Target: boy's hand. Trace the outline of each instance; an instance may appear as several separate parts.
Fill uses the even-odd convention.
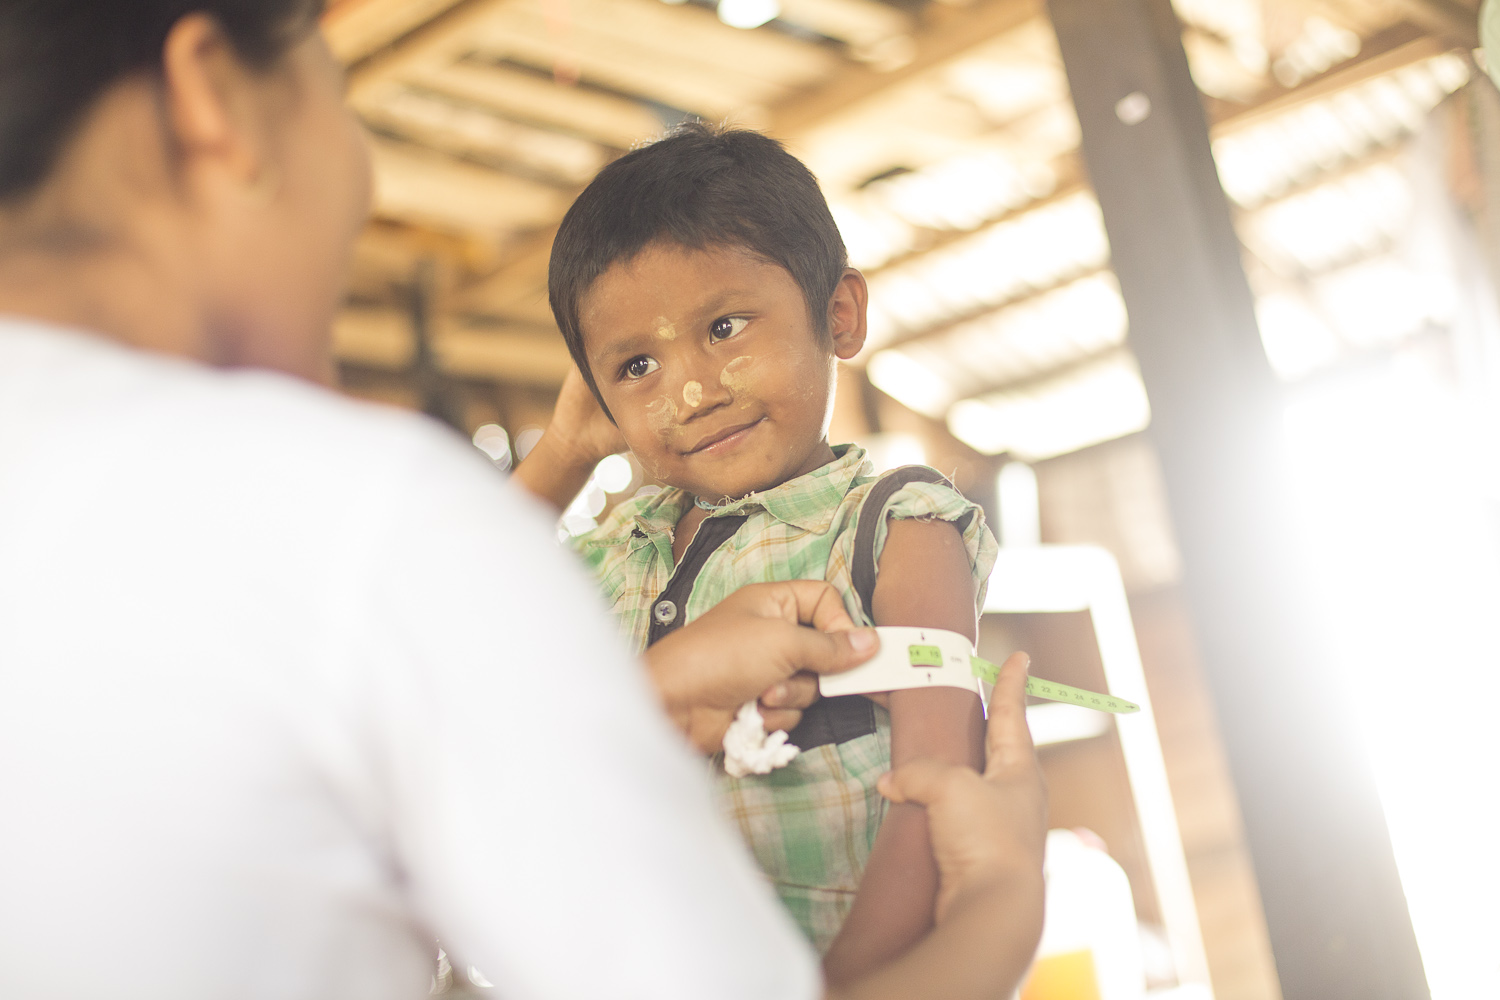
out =
[[[710,753],[721,749],[723,736],[741,705],[762,697],[768,728],[791,729],[800,720],[801,710],[816,699],[816,683],[809,675],[841,672],[864,662],[877,652],[879,641],[873,629],[854,629],[836,589],[820,581],[792,581],[751,585],[740,589],[694,622],[660,640],[646,652],[645,659],[669,715],[699,750]]]
[[[552,419],[543,436],[513,474],[513,480],[559,511],[565,509],[586,483],[596,465],[604,458],[628,450],[623,436],[604,413],[576,367],[571,367],[558,396]]]
[[[880,778],[879,790],[894,803],[912,802],[925,806],[941,880],[935,916],[940,926],[957,904],[1019,881],[1040,884],[1046,828],[1046,794],[1025,716],[1025,686],[1030,657],[1018,652],[1006,660],[992,695],[987,736],[987,763],[983,776],[971,769],[925,759],[912,762]],[[1037,927],[1041,923],[1038,898]]]

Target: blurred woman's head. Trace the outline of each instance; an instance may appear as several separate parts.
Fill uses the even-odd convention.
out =
[[[361,129],[343,103],[341,72],[316,30],[323,0],[0,0],[0,310],[92,329],[141,346],[191,355],[218,364],[269,366],[316,377],[326,365],[327,330],[340,300],[350,251],[369,204],[369,166]]]

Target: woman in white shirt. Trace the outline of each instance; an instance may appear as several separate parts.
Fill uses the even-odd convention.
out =
[[[362,130],[341,102],[341,74],[317,32],[314,0],[0,0],[0,997],[397,998],[425,993],[433,937],[512,997],[813,997],[821,991],[816,965],[716,816],[679,731],[711,747],[737,705],[761,691],[773,725],[790,725],[813,694],[806,671],[848,668],[874,647],[818,585],[750,588],[653,651],[645,672],[630,668],[591,602],[591,587],[531,522],[543,516],[466,448],[423,419],[350,403],[315,385],[330,374],[328,332],[370,194]],[[1013,989],[1040,932],[1042,798],[1024,722],[1018,663],[997,694],[989,776],[921,764],[892,778],[889,795],[927,803],[945,883],[938,930],[903,959],[850,990],[849,996],[1003,996]]]

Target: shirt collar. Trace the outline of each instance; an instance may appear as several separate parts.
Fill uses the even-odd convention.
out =
[[[825,533],[831,525],[837,509],[859,476],[874,474],[864,450],[854,445],[833,445],[834,460],[816,470],[765,491],[753,493],[714,511],[710,516],[728,516],[762,509],[778,520],[815,533]],[[674,527],[691,501],[688,494],[678,488],[663,491],[636,515],[636,525],[647,535],[659,534]]]

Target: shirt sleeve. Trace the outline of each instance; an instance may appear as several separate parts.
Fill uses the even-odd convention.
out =
[[[565,539],[564,544],[582,560],[586,568],[597,578],[603,578],[609,575],[608,570],[622,555],[636,515],[644,503],[641,498],[632,498],[616,505],[601,523],[593,529]]]
[[[998,556],[998,542],[987,526],[983,507],[962,496],[957,490],[945,484],[914,482],[906,485],[893,494],[874,536],[874,555],[877,566],[888,535],[890,519],[915,519],[938,520],[954,523],[962,534],[966,552],[976,586],[976,613],[982,614],[986,597],[988,581]],[[837,567],[844,579],[831,581],[847,594],[853,595],[852,583],[847,582],[854,555],[855,524],[841,535],[837,545],[840,558],[830,561],[830,567]],[[852,614],[861,619],[865,618],[856,596],[846,600]],[[865,516],[870,511],[861,511],[859,516]]]
[[[436,449],[407,480],[412,487],[356,616],[364,663],[375,663],[375,682],[358,707],[385,839],[395,869],[431,930],[458,961],[476,965],[503,996],[529,1000],[811,998],[821,991],[817,962],[712,805],[707,776],[661,713],[643,668],[625,654],[587,577],[556,545],[540,510],[458,449]]]

